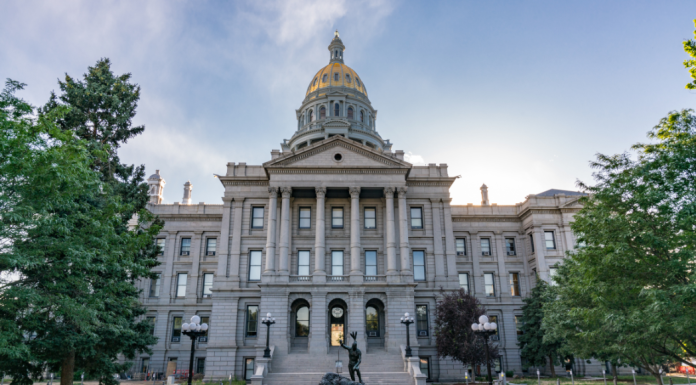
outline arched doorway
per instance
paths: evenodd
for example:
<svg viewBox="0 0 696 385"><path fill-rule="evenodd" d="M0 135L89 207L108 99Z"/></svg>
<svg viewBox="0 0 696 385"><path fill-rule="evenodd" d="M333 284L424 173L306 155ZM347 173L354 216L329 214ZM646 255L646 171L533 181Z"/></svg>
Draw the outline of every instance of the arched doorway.
<svg viewBox="0 0 696 385"><path fill-rule="evenodd" d="M385 314L384 312L385 308L383 303L378 299L372 299L367 302L365 309L365 320L366 324L365 326L368 350L371 348L384 348L385 326Z"/></svg>
<svg viewBox="0 0 696 385"><path fill-rule="evenodd" d="M293 302L291 306L291 341L292 339L291 345L292 351L307 351L310 327L310 305L305 299L298 299Z"/></svg>
<svg viewBox="0 0 696 385"><path fill-rule="evenodd" d="M340 345L339 341L342 340L347 344L346 337L347 306L345 302L339 299L335 299L329 303L328 313L329 340L332 347Z"/></svg>

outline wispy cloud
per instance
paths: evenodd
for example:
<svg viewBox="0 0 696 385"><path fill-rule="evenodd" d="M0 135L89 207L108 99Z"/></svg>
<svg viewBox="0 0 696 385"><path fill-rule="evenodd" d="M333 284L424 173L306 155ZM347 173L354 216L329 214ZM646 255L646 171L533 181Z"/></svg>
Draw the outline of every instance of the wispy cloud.
<svg viewBox="0 0 696 385"><path fill-rule="evenodd" d="M404 160L414 165L420 166L424 165L428 165L427 164L424 159L423 156L414 154L409 151L404 154Z"/></svg>

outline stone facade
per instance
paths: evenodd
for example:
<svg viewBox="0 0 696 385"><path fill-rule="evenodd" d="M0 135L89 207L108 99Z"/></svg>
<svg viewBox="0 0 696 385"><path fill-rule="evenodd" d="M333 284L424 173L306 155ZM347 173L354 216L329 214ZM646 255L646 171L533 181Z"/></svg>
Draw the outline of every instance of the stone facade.
<svg viewBox="0 0 696 385"><path fill-rule="evenodd" d="M228 163L225 175L217 175L225 190L221 204L191 204L192 185L185 185L184 204L161 204L164 181L158 172L150 178L151 211L166 222L158 241L164 247L157 270L161 280L140 282L149 316L154 318L158 344L152 347L154 353L137 358L138 371L146 358L151 370L162 371L168 361L176 357L179 369L188 369L190 342L186 336L176 339L175 316L187 321L193 314L209 318L209 338L197 344L196 359L204 359L206 378L245 377L247 359L261 357L266 342L265 327L252 319L255 306L261 315L271 312L277 323L269 330L275 358L296 354L333 355L332 331L358 331L357 346L365 353L399 355L407 333L400 320L404 313L419 314L421 322L410 326L411 344L419 358L429 358L430 379L464 379L464 368L459 364L437 358L433 328L434 310L440 289L455 290L463 285L486 305L489 316L497 316L502 369L522 372L517 344L516 317L521 315L522 298L528 294L537 276L547 281L566 251L573 248L576 241L569 227L574 212L580 209L577 192L554 190L527 196L521 204L503 206L489 203L485 184L482 188L482 205L451 206L450 188L457 178L449 175L447 164L412 165L404 160L403 151L391 151L391 143L382 140L375 128L376 111L372 108L361 79L343 64L343 45L337 34L329 47L332 61L313 78L298 114L298 130L265 164ZM323 74L343 82L322 85ZM302 308L310 308L306 321Z"/></svg>

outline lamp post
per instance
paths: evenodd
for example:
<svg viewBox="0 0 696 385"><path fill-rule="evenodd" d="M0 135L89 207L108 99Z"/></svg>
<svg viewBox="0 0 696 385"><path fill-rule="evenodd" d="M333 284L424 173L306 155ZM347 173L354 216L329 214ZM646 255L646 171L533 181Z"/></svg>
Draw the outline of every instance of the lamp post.
<svg viewBox="0 0 696 385"><path fill-rule="evenodd" d="M204 336L207 334L208 326L206 323L200 324L200 317L196 315L191 317L191 323L184 323L182 326L183 334L188 336L191 340L191 350L189 367L188 380L188 385L191 385L192 381L193 364L195 349L195 342L198 337Z"/></svg>
<svg viewBox="0 0 696 385"><path fill-rule="evenodd" d="M267 332L266 347L264 351L264 358L271 358L269 345L270 331L270 326L275 323L275 318L271 317L271 313L267 313L266 317L262 318L262 323L266 325L267 327Z"/></svg>
<svg viewBox="0 0 696 385"><path fill-rule="evenodd" d="M409 326L415 322L413 317L410 317L409 313L407 311L402 318L401 316L401 323L405 325L406 325L407 343L405 357L412 357L412 351L410 345L410 330Z"/></svg>
<svg viewBox="0 0 696 385"><path fill-rule="evenodd" d="M492 385L492 381L490 359L490 353L488 347L488 340L490 336L495 334L497 329L497 324L494 322L489 322L487 315L483 315L479 317L479 323L474 323L471 327L473 331L482 337L486 346L485 348L486 352L486 360L488 375L488 379L489 385Z"/></svg>

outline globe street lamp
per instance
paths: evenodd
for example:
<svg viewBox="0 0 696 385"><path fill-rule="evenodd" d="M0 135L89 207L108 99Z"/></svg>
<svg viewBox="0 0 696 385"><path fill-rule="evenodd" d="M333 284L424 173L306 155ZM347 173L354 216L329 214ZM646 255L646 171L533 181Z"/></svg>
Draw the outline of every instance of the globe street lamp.
<svg viewBox="0 0 696 385"><path fill-rule="evenodd" d="M479 323L474 323L471 327L474 332L483 337L485 345L486 355L486 360L488 375L488 379L489 385L492 385L492 381L490 361L490 355L488 347L488 340L490 336L495 334L497 329L497 324L494 322L489 322L487 315L483 315L479 317Z"/></svg>
<svg viewBox="0 0 696 385"><path fill-rule="evenodd" d="M409 326L414 323L414 318L410 316L408 312L406 312L402 318L401 316L401 323L406 325L407 343L405 357L412 357L412 351L410 345L410 335Z"/></svg>
<svg viewBox="0 0 696 385"><path fill-rule="evenodd" d="M262 318L262 323L266 325L267 327L267 334L266 347L264 351L264 358L271 358L269 345L270 327L273 324L275 324L275 318L271 317L271 313L267 313L266 317Z"/></svg>
<svg viewBox="0 0 696 385"><path fill-rule="evenodd" d="M196 315L191 317L191 323L186 323L182 324L183 334L191 338L191 351L189 367L188 380L188 385L191 385L192 381L193 364L195 348L195 342L198 337L204 336L207 334L208 326L206 323L200 324L200 317Z"/></svg>

